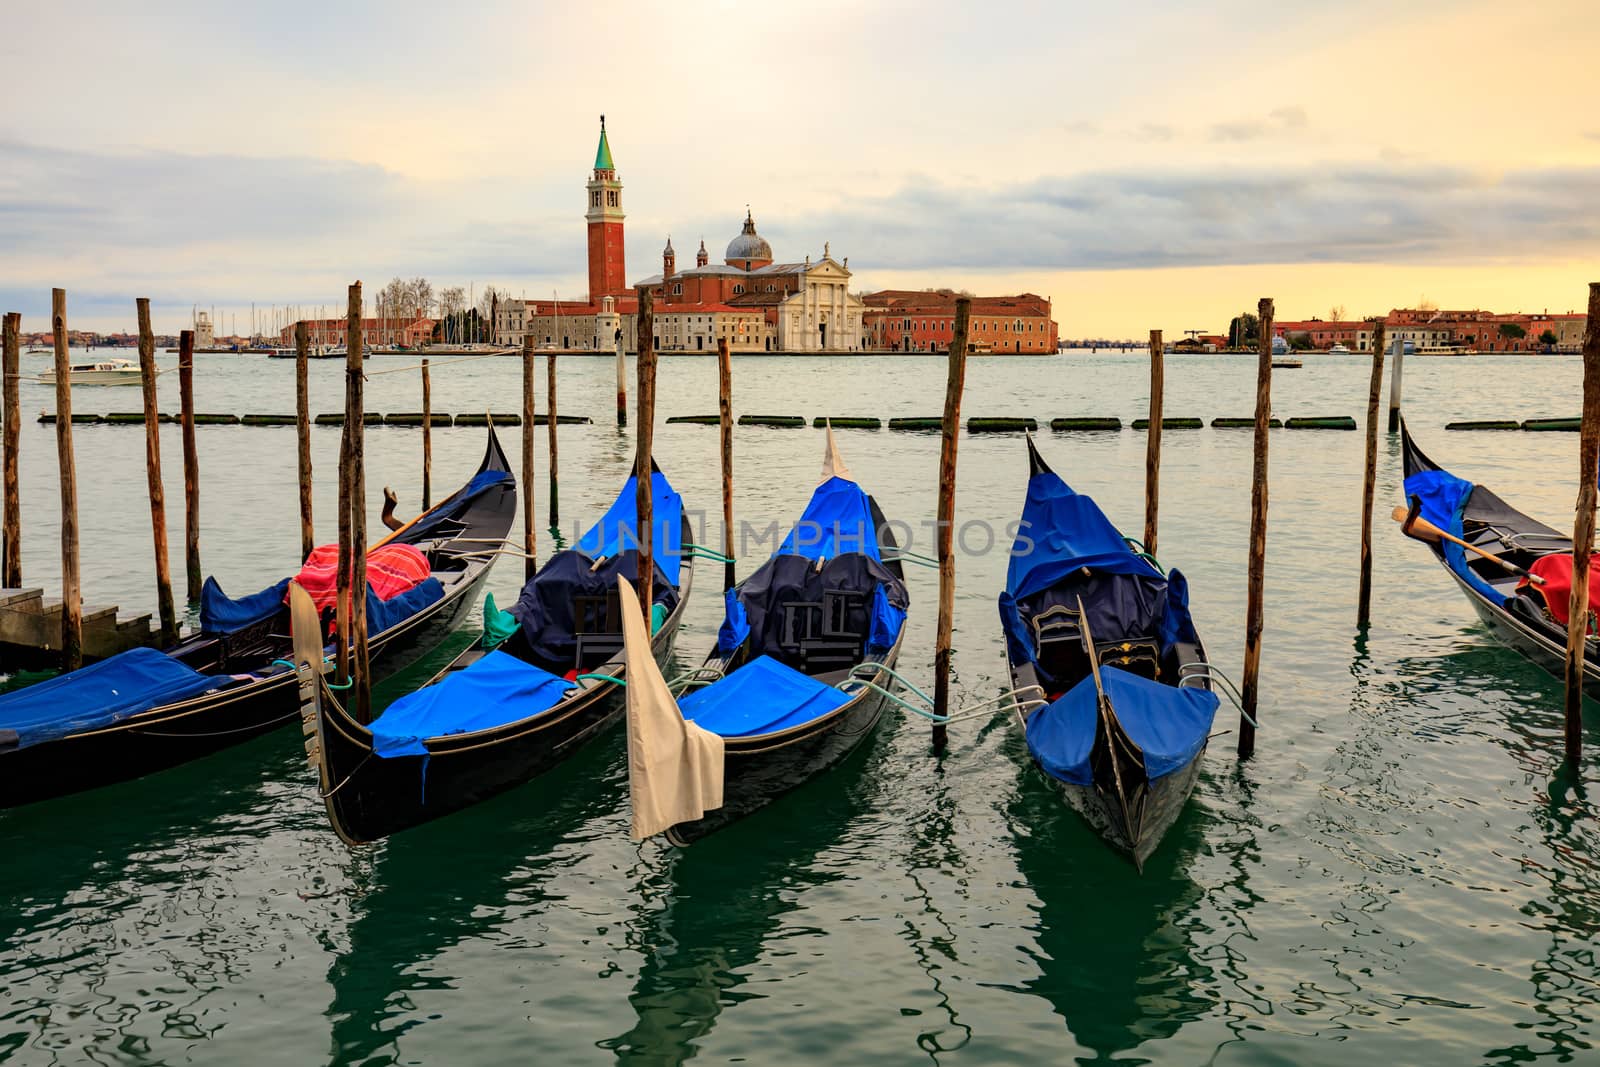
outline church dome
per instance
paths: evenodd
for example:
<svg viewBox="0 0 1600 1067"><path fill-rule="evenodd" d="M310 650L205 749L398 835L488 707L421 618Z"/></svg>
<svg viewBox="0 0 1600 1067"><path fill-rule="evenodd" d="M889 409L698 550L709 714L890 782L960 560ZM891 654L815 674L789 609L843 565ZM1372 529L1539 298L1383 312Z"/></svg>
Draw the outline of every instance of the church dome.
<svg viewBox="0 0 1600 1067"><path fill-rule="evenodd" d="M747 216L741 232L729 245L726 252L725 261L731 264L737 261L756 261L771 262L772 252L770 244L757 234L753 220L747 209Z"/></svg>

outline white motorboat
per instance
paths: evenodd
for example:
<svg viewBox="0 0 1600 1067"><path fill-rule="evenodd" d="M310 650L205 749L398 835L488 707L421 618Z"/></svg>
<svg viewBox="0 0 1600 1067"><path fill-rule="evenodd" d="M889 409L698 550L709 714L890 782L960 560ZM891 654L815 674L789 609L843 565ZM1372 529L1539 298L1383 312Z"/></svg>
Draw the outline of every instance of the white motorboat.
<svg viewBox="0 0 1600 1067"><path fill-rule="evenodd" d="M1347 355L1351 354L1351 350L1346 346L1341 343L1336 343L1327 350L1327 354L1332 355Z"/></svg>
<svg viewBox="0 0 1600 1067"><path fill-rule="evenodd" d="M69 367L69 384L74 385L137 385L141 383L141 372L138 363L125 359L110 359L92 363L74 364ZM53 367L40 372L36 379L40 384L56 385L55 371Z"/></svg>

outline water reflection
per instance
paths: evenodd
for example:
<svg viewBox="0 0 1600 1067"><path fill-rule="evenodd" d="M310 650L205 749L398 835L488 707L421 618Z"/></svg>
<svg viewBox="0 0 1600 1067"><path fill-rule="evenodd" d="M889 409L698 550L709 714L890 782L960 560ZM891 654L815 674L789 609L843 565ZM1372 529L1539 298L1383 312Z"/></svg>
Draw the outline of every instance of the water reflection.
<svg viewBox="0 0 1600 1067"><path fill-rule="evenodd" d="M854 876L847 864L818 863L869 806L879 776L870 769L883 760L882 730L834 770L766 811L684 849L657 852L655 863L635 871L639 896L649 914L630 938L630 944L645 958L629 998L637 1022L623 1034L597 1043L623 1063L654 1066L679 1064L693 1057L725 1009L767 995L750 984L750 972L772 942L809 934L805 929L786 929L786 917L801 908L804 891Z"/></svg>

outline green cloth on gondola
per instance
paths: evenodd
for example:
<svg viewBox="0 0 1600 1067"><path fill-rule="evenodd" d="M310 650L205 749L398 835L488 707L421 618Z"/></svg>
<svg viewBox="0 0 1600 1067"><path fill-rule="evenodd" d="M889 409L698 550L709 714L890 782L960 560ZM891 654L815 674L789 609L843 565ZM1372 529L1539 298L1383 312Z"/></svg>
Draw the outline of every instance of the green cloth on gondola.
<svg viewBox="0 0 1600 1067"><path fill-rule="evenodd" d="M483 613L484 625L483 647L491 649L496 648L517 631L520 625L516 617L510 613L497 608L493 592L486 594Z"/></svg>

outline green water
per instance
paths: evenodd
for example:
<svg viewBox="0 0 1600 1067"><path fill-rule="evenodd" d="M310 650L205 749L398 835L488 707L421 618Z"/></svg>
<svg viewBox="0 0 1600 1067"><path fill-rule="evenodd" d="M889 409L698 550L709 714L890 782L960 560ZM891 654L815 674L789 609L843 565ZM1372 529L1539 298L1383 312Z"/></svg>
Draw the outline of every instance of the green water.
<svg viewBox="0 0 1600 1067"><path fill-rule="evenodd" d="M607 735L548 778L376 847L351 852L330 833L293 730L146 780L0 814L0 1063L763 1063L1170 1063L1267 1064L1595 1062L1600 846L1590 794L1560 769L1560 684L1490 639L1446 576L1387 520L1400 480L1396 442L1382 439L1374 627L1354 629L1362 434L1275 431L1259 752L1240 765L1231 732L1215 739L1190 808L1141 876L1098 841L1034 772L1009 720L958 725L944 761L929 756L926 722L889 718L847 765L761 814L686 851L629 841L621 736ZM1576 479L1576 434L1444 433L1453 419L1575 414L1580 373L1575 358L1488 357L1407 362L1408 410L1425 450L1558 527L1569 521ZM1189 575L1196 620L1216 662L1236 675L1242 655L1251 433L1169 430L1163 468L1160 556ZM237 595L290 572L297 550L293 429L201 428L204 563ZM77 428L86 599L148 610L153 600L141 441L137 428ZM936 415L944 388L942 358L735 359L738 412L894 416ZM1143 415L1144 363L1129 355L972 361L965 415ZM597 517L632 462L632 437L616 431L610 360L563 360L560 409L598 422L561 431L562 526ZM839 443L856 476L930 552L938 435L840 430ZM957 568L955 692L962 703L993 696L1006 674L994 604L1006 558L973 526ZM739 516L760 526L796 516L818 476L822 435L809 430L740 430L736 445ZM1054 468L1133 534L1142 527L1143 435L1044 433L1039 444ZM962 439L958 516L1005 526L1020 512L1027 466L1018 436ZM1235 357L1168 359L1168 415L1249 416L1254 362ZM201 356L199 410L291 412L292 363ZM1275 415L1363 414L1368 366L1359 358L1311 357L1274 383ZM21 448L29 583L57 586L54 437L30 423ZM715 429L658 425L656 455L691 507L718 514ZM520 408L517 360L484 360L434 370L434 407L453 412ZM394 485L407 515L418 506L420 430L368 429L369 486ZM661 362L660 417L715 411L715 361L672 357ZM915 569L904 670L930 683L936 575ZM477 464L483 430L435 433L435 492L457 485ZM708 584L691 601L681 651L696 660L713 641L721 605ZM334 430L316 430L318 533L332 539ZM419 410L415 374L373 375L370 410ZM130 410L136 390L77 391L77 410ZM314 365L315 410L339 410L339 367ZM503 560L491 581L503 604L520 584L520 564ZM171 500L180 484L177 434L163 437ZM547 514L543 428L538 429L537 511ZM50 404L50 390L24 385L25 411ZM162 379L163 406L176 408L176 380ZM1494 396L1487 383L1509 381L1520 396Z"/></svg>

